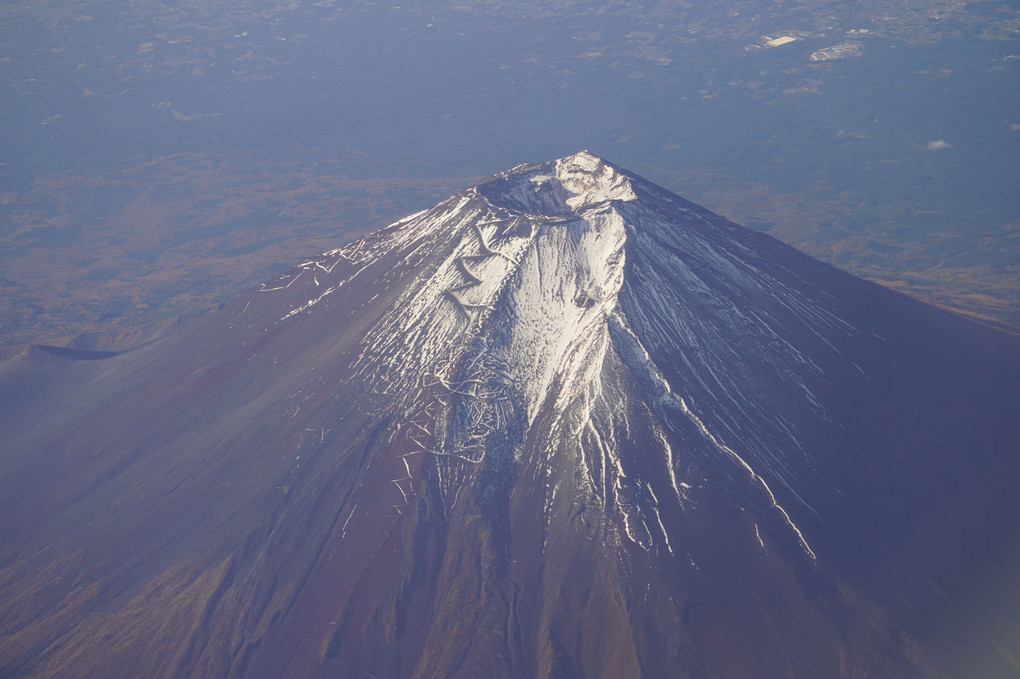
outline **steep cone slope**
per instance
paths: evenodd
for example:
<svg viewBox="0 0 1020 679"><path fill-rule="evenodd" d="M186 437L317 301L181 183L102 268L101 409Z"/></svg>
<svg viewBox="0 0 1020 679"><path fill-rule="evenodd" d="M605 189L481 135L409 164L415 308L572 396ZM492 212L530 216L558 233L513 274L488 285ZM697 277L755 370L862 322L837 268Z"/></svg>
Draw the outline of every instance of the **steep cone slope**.
<svg viewBox="0 0 1020 679"><path fill-rule="evenodd" d="M316 258L219 309L160 331L112 340L92 336L66 348L38 348L0 367L0 515L0 674L15 677L348 677L979 676L1016 671L1020 495L1016 492L1020 342L836 271L583 152L555 162L520 166L354 243Z"/></svg>

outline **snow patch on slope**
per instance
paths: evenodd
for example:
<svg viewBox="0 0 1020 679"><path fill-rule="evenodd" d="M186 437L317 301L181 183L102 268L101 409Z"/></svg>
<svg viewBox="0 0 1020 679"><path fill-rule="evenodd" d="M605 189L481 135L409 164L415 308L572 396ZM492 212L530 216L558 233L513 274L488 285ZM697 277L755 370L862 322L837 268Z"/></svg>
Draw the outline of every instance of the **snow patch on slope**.
<svg viewBox="0 0 1020 679"><path fill-rule="evenodd" d="M557 376L569 380L571 373L565 366L572 354L584 354L589 350L597 333L603 329L605 320L614 306L623 279L624 245L626 233L621 216L610 207L586 213L584 218L551 228L547 228L528 250L518 266L513 284L505 298L506 310L497 321L506 324L506 357L512 377L524 392L530 423Z"/></svg>
<svg viewBox="0 0 1020 679"><path fill-rule="evenodd" d="M617 313L610 318L610 326L617 348L625 351L625 362L636 371L644 371L647 383L655 386L657 393L656 404L661 408L679 408L685 417L696 425L697 429L712 445L746 472L751 480L762 488L766 494L772 507L781 515L784 521L794 533L803 550L814 561L816 557L803 534L793 521L787 512L778 502L765 480L738 454L731 448L720 441L705 425L701 419L690 409L684 398L674 393L670 385L661 373L638 338L631 329L622 313ZM672 418L662 418L669 423Z"/></svg>

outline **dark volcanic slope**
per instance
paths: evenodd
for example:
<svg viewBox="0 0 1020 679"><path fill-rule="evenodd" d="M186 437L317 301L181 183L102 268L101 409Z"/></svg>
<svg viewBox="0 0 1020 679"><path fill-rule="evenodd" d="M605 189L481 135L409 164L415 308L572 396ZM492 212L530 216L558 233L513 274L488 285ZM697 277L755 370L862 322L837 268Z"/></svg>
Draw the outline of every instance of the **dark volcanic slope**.
<svg viewBox="0 0 1020 679"><path fill-rule="evenodd" d="M1020 493L1016 493L1020 354L1018 338L970 323L836 271L582 152L552 163L521 166L311 262L210 313L157 332L112 340L93 337L63 351L37 349L0 367L0 516L0 675L14 677L351 677L978 676L1016 672Z"/></svg>

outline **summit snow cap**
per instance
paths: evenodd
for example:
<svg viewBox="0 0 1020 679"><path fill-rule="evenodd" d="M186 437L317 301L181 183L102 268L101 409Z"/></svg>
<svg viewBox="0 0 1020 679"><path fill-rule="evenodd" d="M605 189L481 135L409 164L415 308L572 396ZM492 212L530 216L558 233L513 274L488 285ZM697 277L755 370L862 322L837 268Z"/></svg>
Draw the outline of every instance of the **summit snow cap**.
<svg viewBox="0 0 1020 679"><path fill-rule="evenodd" d="M478 189L491 203L515 210L547 216L558 216L581 212L593 206L613 200L630 201L637 199L630 178L611 164L586 150L551 162L519 165L481 185Z"/></svg>
<svg viewBox="0 0 1020 679"><path fill-rule="evenodd" d="M592 204L612 200L630 201L636 198L631 186L629 179L603 160L585 150L571 156L556 161L556 177L566 190L574 194L565 201L572 209L579 210Z"/></svg>
<svg viewBox="0 0 1020 679"><path fill-rule="evenodd" d="M606 320L615 307L624 276L626 226L618 202L635 200L630 178L612 165L585 151L556 161L520 165L458 195L436 209L410 218L388 239L391 245L407 238L406 246L431 263L419 285L406 290L380 325L367 336L365 359L357 365L368 375L390 362L398 368L367 380L410 394L422 378L448 385L466 383L462 371L485 344L486 361L498 366L483 374L470 373L471 384L500 383L500 389L511 389L527 411L524 419L530 423L556 388L569 394L568 384L588 382L608 341ZM464 459L474 459L474 453L460 451Z"/></svg>

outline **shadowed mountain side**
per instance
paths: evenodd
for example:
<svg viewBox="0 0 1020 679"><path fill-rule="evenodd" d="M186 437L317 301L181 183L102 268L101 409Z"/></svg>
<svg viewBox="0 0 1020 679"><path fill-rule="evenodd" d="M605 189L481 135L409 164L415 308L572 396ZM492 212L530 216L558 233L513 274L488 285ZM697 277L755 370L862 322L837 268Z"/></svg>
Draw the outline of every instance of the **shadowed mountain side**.
<svg viewBox="0 0 1020 679"><path fill-rule="evenodd" d="M752 233L584 152L550 163L520 166L351 244L311 260L225 305L163 331L108 341L94 337L62 352L36 349L0 365L0 514L0 664L4 676L301 677L356 676L456 677L785 676L972 676L1015 670L1010 622L1020 605L1012 575L1020 562L1016 454L1020 341L834 270L760 234Z"/></svg>

